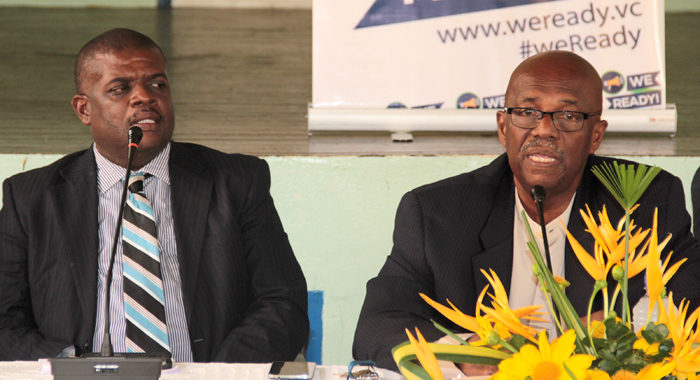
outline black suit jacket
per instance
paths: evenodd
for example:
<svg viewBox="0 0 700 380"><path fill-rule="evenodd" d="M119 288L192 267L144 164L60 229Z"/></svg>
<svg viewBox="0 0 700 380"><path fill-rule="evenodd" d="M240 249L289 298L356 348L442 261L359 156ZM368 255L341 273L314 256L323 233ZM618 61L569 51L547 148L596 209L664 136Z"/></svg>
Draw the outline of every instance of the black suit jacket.
<svg viewBox="0 0 700 380"><path fill-rule="evenodd" d="M428 341L439 339L443 334L432 325L431 318L459 333L463 330L443 317L419 297L420 292L444 304L447 298L466 314L474 315L477 296L488 283L479 270L492 268L502 281L506 291L510 292L513 257L514 189L513 177L505 153L486 167L415 189L404 196L398 208L395 224L393 249L379 275L368 282L366 296L355 335L352 355L357 359L371 359L382 367L397 369L391 355L391 348L407 339L404 329L418 327ZM689 259L669 284L676 300L686 297L692 300L691 308L700 305L700 247L690 232L690 218L686 210L681 180L662 171L640 200L641 205L633 215L636 225L651 229L654 208L659 207L659 235L661 240L669 233L674 233L668 247L675 251L672 262L685 258ZM568 226L569 230L588 251L592 253L594 240L588 233L579 212L587 203L595 215L605 204L611 221L615 224L625 212L592 173L590 167L613 159L590 156L575 198ZM595 282L581 266L567 242L565 253L565 275L572 285L567 290L567 295L579 314L584 315ZM633 306L644 293L643 274L630 279L630 302Z"/></svg>
<svg viewBox="0 0 700 380"><path fill-rule="evenodd" d="M197 145L172 143L170 164L172 209L183 292L184 307L195 361L242 362L269 362L275 360L293 360L307 342L309 329L305 279L291 249L269 192L270 179L268 166L264 161L250 156L226 154ZM69 155L46 167L13 176L3 183L3 207L0 213L0 360L32 360L44 357L54 357L67 346L74 345L83 351L91 351L96 317L98 240L97 219L98 197L95 160L92 148Z"/></svg>

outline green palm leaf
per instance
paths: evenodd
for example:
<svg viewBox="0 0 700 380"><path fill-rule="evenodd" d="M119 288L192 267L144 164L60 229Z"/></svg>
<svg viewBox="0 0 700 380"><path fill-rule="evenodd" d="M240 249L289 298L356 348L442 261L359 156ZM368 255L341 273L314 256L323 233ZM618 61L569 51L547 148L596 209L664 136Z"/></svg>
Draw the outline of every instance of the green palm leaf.
<svg viewBox="0 0 700 380"><path fill-rule="evenodd" d="M662 170L657 166L649 167L640 163L635 169L635 165L618 164L617 161L613 161L612 166L605 162L602 165L593 167L592 171L617 200L625 211L625 239L624 278L620 285L621 285L623 296L623 308L622 317L623 323L628 324L631 318L628 311L629 307L628 298L628 276L629 256L630 214L632 209L656 176Z"/></svg>
<svg viewBox="0 0 700 380"><path fill-rule="evenodd" d="M459 345L451 345L432 343L428 343L429 347L433 352L438 360L443 360L458 363L467 363L487 365L497 365L504 359L512 357L512 354L494 349L489 347L483 347ZM401 370L414 368L413 366L421 368L411 362L417 359L415 352L409 341L407 341L392 348L392 354L397 365ZM418 372L411 370L412 373L420 377L419 373L427 375L422 368Z"/></svg>
<svg viewBox="0 0 700 380"><path fill-rule="evenodd" d="M662 169L656 166L651 167L641 164L636 167L634 165L618 164L616 160L611 165L605 162L601 165L597 165L591 169L596 176L618 201L625 210L629 211L636 203L656 176Z"/></svg>

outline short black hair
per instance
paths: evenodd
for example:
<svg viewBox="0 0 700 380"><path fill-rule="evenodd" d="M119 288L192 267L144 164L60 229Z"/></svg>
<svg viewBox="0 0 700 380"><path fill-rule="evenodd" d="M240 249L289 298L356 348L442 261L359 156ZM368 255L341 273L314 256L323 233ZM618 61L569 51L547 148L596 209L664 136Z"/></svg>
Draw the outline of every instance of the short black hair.
<svg viewBox="0 0 700 380"><path fill-rule="evenodd" d="M80 94L84 93L83 84L86 78L88 72L87 67L89 63L96 55L122 51L128 49L133 50L152 49L157 51L165 58L162 50L152 39L145 35L130 29L122 28L115 28L103 33L89 41L81 48L77 55L74 70L74 76L76 91Z"/></svg>

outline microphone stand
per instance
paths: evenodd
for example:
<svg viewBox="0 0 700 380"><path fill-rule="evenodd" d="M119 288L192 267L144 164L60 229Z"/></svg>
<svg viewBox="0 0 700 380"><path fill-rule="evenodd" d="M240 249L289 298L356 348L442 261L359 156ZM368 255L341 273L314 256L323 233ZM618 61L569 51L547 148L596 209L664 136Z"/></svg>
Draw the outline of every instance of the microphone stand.
<svg viewBox="0 0 700 380"><path fill-rule="evenodd" d="M114 262L121 232L122 220L128 189L129 178L134 157L143 133L140 127L132 126L128 132L128 152L126 173L112 249L107 272L106 287L104 302L104 332L102 345L100 353L86 353L78 358L53 358L49 359L55 380L71 380L75 379L96 380L104 379L115 380L159 380L162 368L171 368L172 364L170 353L124 353L114 354L111 341L110 326L110 314L111 286Z"/></svg>
<svg viewBox="0 0 700 380"><path fill-rule="evenodd" d="M111 286L113 274L113 268L122 225L123 216L128 190L128 184L134 157L143 134L141 128L134 126L129 129L128 134L128 148L126 174L120 202L119 212L117 220L107 273L106 284L106 292L104 310L104 331L103 340L100 353L101 357L110 357L114 355L111 341L110 324L110 314Z"/></svg>
<svg viewBox="0 0 700 380"><path fill-rule="evenodd" d="M546 190L540 185L535 185L531 190L531 195L536 205L540 221L541 232L543 240L543 244L545 253L545 257L548 269L554 275L549 248L546 226L546 222L544 216L544 201L546 197ZM556 305L552 302L552 309L554 318L559 322L560 318ZM555 332L557 336L559 336L559 332L555 325Z"/></svg>

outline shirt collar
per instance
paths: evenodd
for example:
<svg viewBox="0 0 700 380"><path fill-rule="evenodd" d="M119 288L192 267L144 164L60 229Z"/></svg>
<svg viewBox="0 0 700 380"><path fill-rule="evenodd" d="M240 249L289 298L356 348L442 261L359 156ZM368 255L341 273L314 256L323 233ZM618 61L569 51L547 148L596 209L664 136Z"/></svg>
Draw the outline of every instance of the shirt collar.
<svg viewBox="0 0 700 380"><path fill-rule="evenodd" d="M98 188L101 193L105 193L116 184L121 182L124 177L125 172L124 168L110 161L97 151L95 144L93 144L93 153L94 151L97 167L97 172ZM138 171L150 174L155 177L170 185L169 167L168 163L172 144L168 143L166 147L154 158Z"/></svg>
<svg viewBox="0 0 700 380"><path fill-rule="evenodd" d="M576 193L574 193L566 210L556 218L548 223L545 227L548 235L552 234L555 230L560 232L555 236L564 235L569 221L573 203ZM515 198L516 216L519 223L524 226L524 222L522 218L522 213L524 209L522 204L516 186L515 191ZM542 239L541 226L530 218L526 211L525 213L526 218L534 234L537 239ZM551 238L547 240L552 240Z"/></svg>

